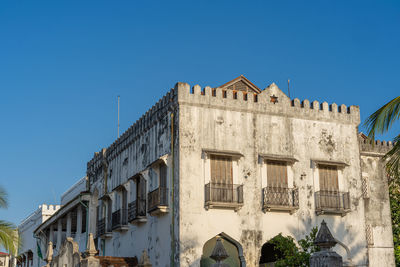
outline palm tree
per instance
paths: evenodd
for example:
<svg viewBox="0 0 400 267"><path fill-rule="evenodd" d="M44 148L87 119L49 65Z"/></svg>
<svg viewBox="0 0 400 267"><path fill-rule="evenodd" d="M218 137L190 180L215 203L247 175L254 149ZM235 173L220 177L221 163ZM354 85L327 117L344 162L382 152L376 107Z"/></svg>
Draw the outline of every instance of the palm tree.
<svg viewBox="0 0 400 267"><path fill-rule="evenodd" d="M19 243L18 237L18 233L15 226L11 223L3 220L0 220L0 245L2 246L11 253L11 254L16 255L17 250ZM7 195L6 191L1 187L0 188L0 208L7 208L8 204Z"/></svg>
<svg viewBox="0 0 400 267"><path fill-rule="evenodd" d="M367 126L368 136L371 140L375 140L375 134L381 134L387 132L391 127L395 121L400 120L400 96L393 99L380 108L367 118L365 122L366 128ZM382 159L387 160L386 165L387 174L393 179L400 180L400 134L394 138L394 146Z"/></svg>

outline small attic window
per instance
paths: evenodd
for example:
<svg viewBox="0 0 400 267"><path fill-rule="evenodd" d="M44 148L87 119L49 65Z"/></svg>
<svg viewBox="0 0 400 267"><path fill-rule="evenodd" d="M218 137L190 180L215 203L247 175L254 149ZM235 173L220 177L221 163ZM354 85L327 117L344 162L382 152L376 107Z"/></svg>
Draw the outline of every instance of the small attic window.
<svg viewBox="0 0 400 267"><path fill-rule="evenodd" d="M243 92L243 100L247 101L248 99L248 97L247 92Z"/></svg>
<svg viewBox="0 0 400 267"><path fill-rule="evenodd" d="M212 96L215 97L216 97L216 90L214 87L212 90Z"/></svg>
<svg viewBox="0 0 400 267"><path fill-rule="evenodd" d="M227 98L227 91L225 90L223 90L223 98Z"/></svg>
<svg viewBox="0 0 400 267"><path fill-rule="evenodd" d="M254 102L258 102L258 95L256 94L254 94Z"/></svg>
<svg viewBox="0 0 400 267"><path fill-rule="evenodd" d="M237 99L237 91L233 91L233 99Z"/></svg>

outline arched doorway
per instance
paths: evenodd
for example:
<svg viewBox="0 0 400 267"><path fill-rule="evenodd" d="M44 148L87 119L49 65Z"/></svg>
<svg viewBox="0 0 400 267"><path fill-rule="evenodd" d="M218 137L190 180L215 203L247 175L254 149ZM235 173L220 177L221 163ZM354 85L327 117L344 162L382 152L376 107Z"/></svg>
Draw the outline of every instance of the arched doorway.
<svg viewBox="0 0 400 267"><path fill-rule="evenodd" d="M220 238L223 245L229 257L222 262L232 267L245 267L246 265L243 254L243 251L240 243L235 240L224 233L220 233L220 234L213 237L206 242L203 247L203 251L200 263L200 267L208 267L212 266L215 262L210 256L216 244L218 238Z"/></svg>
<svg viewBox="0 0 400 267"><path fill-rule="evenodd" d="M298 250L298 248L293 237L288 236L284 237L282 234L278 234L263 245L261 249L261 254L259 262L259 267L271 267L275 266L275 262L285 258L285 256Z"/></svg>
<svg viewBox="0 0 400 267"><path fill-rule="evenodd" d="M276 246L273 242L269 241L262 246L261 251L260 262L259 260L260 267L269 266L274 266L274 264L272 264L278 260L283 258L283 254Z"/></svg>

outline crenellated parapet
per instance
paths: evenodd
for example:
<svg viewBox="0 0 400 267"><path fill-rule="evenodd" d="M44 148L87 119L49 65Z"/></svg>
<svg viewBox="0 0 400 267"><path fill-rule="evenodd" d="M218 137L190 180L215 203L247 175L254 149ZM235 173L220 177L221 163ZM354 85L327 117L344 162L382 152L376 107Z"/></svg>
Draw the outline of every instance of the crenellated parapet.
<svg viewBox="0 0 400 267"><path fill-rule="evenodd" d="M390 151L393 147L393 143L390 141L384 141L376 140L374 141L369 139L362 136L359 136L360 152L363 154L374 153L379 155L383 155Z"/></svg>
<svg viewBox="0 0 400 267"><path fill-rule="evenodd" d="M166 115L169 109L176 105L176 89L172 89L165 95L154 105L141 117L132 125L113 143L107 148L102 150L101 152L96 152L93 158L88 162L87 167L87 173L89 177L93 176L97 176L102 169L102 167L105 162L109 162L115 158L124 150L134 142L142 135L146 132L158 122Z"/></svg>
<svg viewBox="0 0 400 267"><path fill-rule="evenodd" d="M165 95L154 105L140 118L121 135L112 145L107 148L106 155L107 161L111 161L131 144L139 138L143 133L148 131L152 127L162 118L167 114L169 107L174 104L176 94L174 89L172 89Z"/></svg>
<svg viewBox="0 0 400 267"><path fill-rule="evenodd" d="M351 106L332 104L325 102L321 103L317 101L310 102L309 100L305 100L301 101L297 98L291 100L273 83L258 94L251 92L229 90L222 88L212 88L208 86L203 88L198 85L191 87L186 83L177 83L175 88L178 92L178 98L179 104L189 104L207 107L211 107L250 112L257 113L265 113L288 116L298 118L318 120L339 121L343 123L359 124L360 120L359 106Z"/></svg>
<svg viewBox="0 0 400 267"><path fill-rule="evenodd" d="M88 178L91 182L97 178L99 178L98 177L102 171L104 166L105 156L106 149L103 148L100 152L95 152L93 157L87 164L87 176Z"/></svg>

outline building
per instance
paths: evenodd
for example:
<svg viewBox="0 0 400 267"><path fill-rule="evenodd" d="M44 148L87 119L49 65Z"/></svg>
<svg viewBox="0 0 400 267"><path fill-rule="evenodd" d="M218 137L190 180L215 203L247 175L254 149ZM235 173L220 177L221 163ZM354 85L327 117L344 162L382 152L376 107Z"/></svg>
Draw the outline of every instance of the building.
<svg viewBox="0 0 400 267"><path fill-rule="evenodd" d="M8 253L0 252L0 267L9 267L10 265L10 255Z"/></svg>
<svg viewBox="0 0 400 267"><path fill-rule="evenodd" d="M97 247L101 256L127 257L140 256L143 250L147 251L153 266L211 266L210 253L219 237L230 256L226 261L233 266L258 266L273 261L269 240L280 233L291 236L298 241L325 219L340 245L334 248L343 258L346 266L395 266L387 179L380 157L392 147L392 143L378 142L373 146L358 130L360 115L358 107L289 99L274 83L262 90L243 76L239 77L217 88L195 86L191 88L187 83L178 83L119 138L111 145L96 153L87 165L87 188L34 231L44 242L51 241L58 247L65 236L71 236L81 242L84 229L95 234Z"/></svg>
<svg viewBox="0 0 400 267"><path fill-rule="evenodd" d="M94 207L94 205L89 205L90 195L86 190L87 182L86 176L80 179L65 192L61 197L60 208L47 220L41 224L36 226L34 230L34 235L40 239L40 245L43 257L45 257L47 249L48 243L52 241L54 253L58 254L62 244L66 239L68 237L72 237L78 244L81 252L85 251L86 244L88 237L89 229L88 231L89 224L86 223L88 214L89 206Z"/></svg>
<svg viewBox="0 0 400 267"><path fill-rule="evenodd" d="M22 246L18 250L17 262L17 266L22 266L26 267L31 266L38 266L39 262L40 266L44 266L45 262L39 259L37 252L37 243L39 240L35 237L33 233L36 228L52 216L60 207L59 205L49 205L43 204L38 207L38 209L31 214L20 223L18 227L18 232L22 242Z"/></svg>

